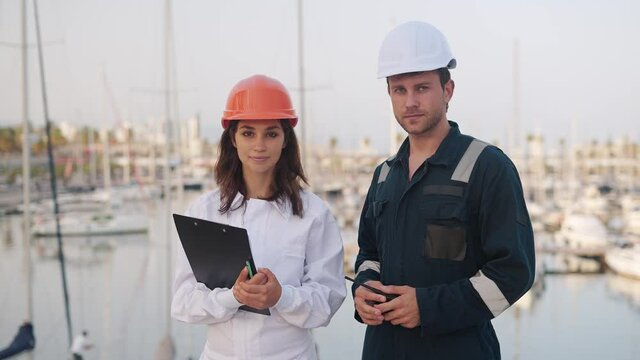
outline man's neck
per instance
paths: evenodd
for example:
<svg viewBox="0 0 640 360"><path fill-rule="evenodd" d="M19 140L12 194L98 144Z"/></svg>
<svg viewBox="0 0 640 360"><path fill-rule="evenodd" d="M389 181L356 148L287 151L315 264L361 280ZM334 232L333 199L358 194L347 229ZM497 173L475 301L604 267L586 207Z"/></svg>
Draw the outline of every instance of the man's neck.
<svg viewBox="0 0 640 360"><path fill-rule="evenodd" d="M434 128L427 132L417 135L409 134L409 143L410 147L409 158L409 178L411 179L419 166L427 159L433 155L449 132L450 126L446 118L445 118Z"/></svg>
<svg viewBox="0 0 640 360"><path fill-rule="evenodd" d="M423 160L433 155L437 150L441 143L448 134L451 127L445 117L435 128L434 128L427 132L417 135L409 134L410 152L410 157L424 158Z"/></svg>

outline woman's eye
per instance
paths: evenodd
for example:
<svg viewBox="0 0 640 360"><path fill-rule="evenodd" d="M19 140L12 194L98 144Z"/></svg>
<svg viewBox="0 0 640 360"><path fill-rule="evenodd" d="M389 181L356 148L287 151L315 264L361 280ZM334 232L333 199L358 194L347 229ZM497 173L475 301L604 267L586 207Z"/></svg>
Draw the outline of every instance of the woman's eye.
<svg viewBox="0 0 640 360"><path fill-rule="evenodd" d="M267 136L272 138L276 138L278 135L278 133L276 132L271 132L267 133Z"/></svg>
<svg viewBox="0 0 640 360"><path fill-rule="evenodd" d="M243 133L242 131L242 136L247 137L249 137L253 135L254 134L250 131L244 131Z"/></svg>

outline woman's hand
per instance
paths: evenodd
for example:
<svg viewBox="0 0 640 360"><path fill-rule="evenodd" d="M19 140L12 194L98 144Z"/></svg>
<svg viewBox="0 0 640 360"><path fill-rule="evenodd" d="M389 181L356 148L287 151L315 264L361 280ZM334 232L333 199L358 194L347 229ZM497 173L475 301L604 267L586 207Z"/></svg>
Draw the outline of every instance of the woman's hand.
<svg viewBox="0 0 640 360"><path fill-rule="evenodd" d="M240 273L236 281L232 290L236 299L241 303L257 309L264 309L274 306L280 298L282 291L281 285L274 274L268 268L260 268L254 278L248 279L248 272L245 266Z"/></svg>

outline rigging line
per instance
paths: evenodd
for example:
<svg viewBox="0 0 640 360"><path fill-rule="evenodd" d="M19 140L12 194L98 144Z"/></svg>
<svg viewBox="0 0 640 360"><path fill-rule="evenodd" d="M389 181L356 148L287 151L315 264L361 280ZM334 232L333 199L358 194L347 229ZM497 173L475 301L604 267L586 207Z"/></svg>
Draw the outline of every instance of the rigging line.
<svg viewBox="0 0 640 360"><path fill-rule="evenodd" d="M58 247L58 256L60 263L64 297L68 339L69 347L72 343L72 328L69 304L69 298L64 257L60 227L59 208L57 196L56 178L52 145L51 124L49 117L46 88L45 73L38 10L37 0L33 0L36 31L36 36L38 47L38 57L40 73L41 89L43 104L43 110L46 124L47 144L48 161L53 204L54 204L54 215L56 227L56 235Z"/></svg>

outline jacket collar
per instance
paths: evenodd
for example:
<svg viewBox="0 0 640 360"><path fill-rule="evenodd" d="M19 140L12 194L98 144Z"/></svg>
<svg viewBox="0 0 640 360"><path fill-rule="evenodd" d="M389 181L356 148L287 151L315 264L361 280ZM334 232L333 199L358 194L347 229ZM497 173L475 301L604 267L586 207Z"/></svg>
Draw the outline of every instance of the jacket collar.
<svg viewBox="0 0 640 360"><path fill-rule="evenodd" d="M267 201L269 205L276 209L276 210L285 220L289 220L292 215L292 208L289 199L284 199L281 201ZM236 209L240 204L243 201L244 197L241 193L237 193L231 205L231 209ZM265 200L260 200L263 201Z"/></svg>

